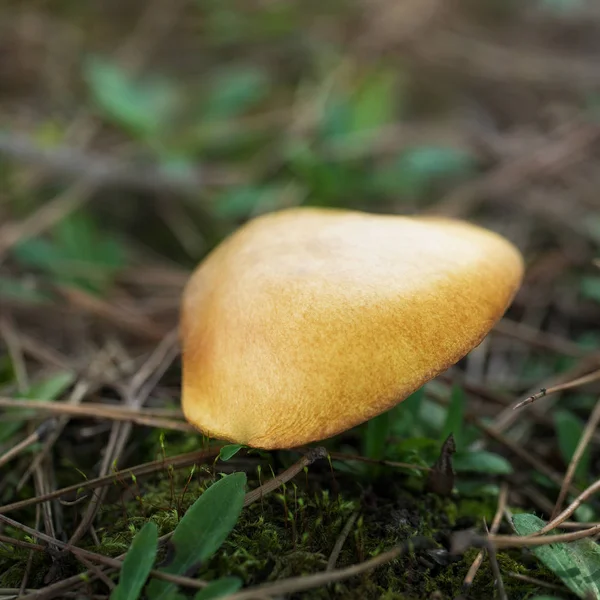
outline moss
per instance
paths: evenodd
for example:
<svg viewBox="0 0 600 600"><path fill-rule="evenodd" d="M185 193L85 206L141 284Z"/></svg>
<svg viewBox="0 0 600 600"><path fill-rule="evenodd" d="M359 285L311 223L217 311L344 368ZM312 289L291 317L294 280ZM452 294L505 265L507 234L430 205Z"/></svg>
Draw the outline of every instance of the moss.
<svg viewBox="0 0 600 600"><path fill-rule="evenodd" d="M344 544L337 563L338 568L366 560L412 536L423 536L434 539L438 545L438 553L421 552L401 557L365 575L295 596L300 599L369 598L386 598L390 600L422 600L437 591L444 597L455 597L461 593L464 579L477 551L471 551L456 559L451 558L445 549L453 529L467 518L471 523L481 522L482 517L490 518L495 509L491 500L462 499L454 500L423 493L413 486L407 490L399 481L367 494L351 486L343 495L336 495L327 489L311 487L299 476L297 485L292 483L245 509L236 527L218 553L201 569L200 576L210 580L225 575L237 575L248 585L323 571L334 545L347 521L355 511L360 510L360 515ZM206 473L188 484L188 491L184 497L172 490L182 490L190 474L180 473L162 477L146 489L143 498L143 517L141 502L129 499L124 505L107 506L103 511L102 547L98 551L115 554L124 551L134 534L148 518L156 522L161 533L172 530L180 516L213 479L205 479ZM484 562L473 585L472 597L493 597L495 585L488 563ZM510 571L533 575L532 570L525 568L515 555L501 553L499 559L503 572ZM505 583L513 599L525 598L536 589L517 580L509 579ZM536 564L536 577L544 572Z"/></svg>
<svg viewBox="0 0 600 600"><path fill-rule="evenodd" d="M450 556L446 550L453 529L480 522L483 515L488 519L495 508L489 499L448 499L424 493L415 486L408 487L396 474L386 473L390 478L367 492L350 479L336 485L345 492L337 494L302 477L245 509L237 525L221 548L201 570L199 576L210 580L226 575L237 575L248 585L323 571L334 546L349 518L358 511L359 515L343 546L337 562L337 568L365 561L413 536L424 536L434 540L439 548L434 552L421 551L403 556L364 575L294 596L294 598L319 600L384 598L390 600L421 600L438 591L444 597L457 597L461 592L464 579L477 551L471 551L459 558ZM148 519L156 523L161 535L174 529L181 516L213 480L213 468L207 467L203 469L160 472L151 482L123 482L111 490L111 503L103 506L98 516L97 531L101 545L87 548L114 557L125 552L134 536ZM16 549L10 556L0 554L1 584L7 587L20 585L28 552ZM503 573L511 571L554 580L552 576L532 562L533 567L524 566L521 553L501 553L498 557ZM471 598L494 597L494 582L485 560L473 584ZM505 581L511 600L526 599L537 588L507 577ZM49 558L36 553L36 572L44 573L50 565ZM257 478L249 476L250 486L258 486ZM75 565L73 571L81 570L81 565Z"/></svg>

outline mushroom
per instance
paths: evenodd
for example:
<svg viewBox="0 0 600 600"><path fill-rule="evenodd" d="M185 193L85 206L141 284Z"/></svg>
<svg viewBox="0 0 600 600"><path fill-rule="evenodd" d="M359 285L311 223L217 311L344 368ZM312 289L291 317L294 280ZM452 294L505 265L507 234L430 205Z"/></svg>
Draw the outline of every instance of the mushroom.
<svg viewBox="0 0 600 600"><path fill-rule="evenodd" d="M207 436L264 449L290 448L329 438L389 410L476 347L507 309L520 285L524 266L520 252L502 236L466 222L432 217L377 215L348 210L297 208L274 212L249 221L213 250L192 275L183 294L180 327L183 359L182 406L186 419Z"/></svg>

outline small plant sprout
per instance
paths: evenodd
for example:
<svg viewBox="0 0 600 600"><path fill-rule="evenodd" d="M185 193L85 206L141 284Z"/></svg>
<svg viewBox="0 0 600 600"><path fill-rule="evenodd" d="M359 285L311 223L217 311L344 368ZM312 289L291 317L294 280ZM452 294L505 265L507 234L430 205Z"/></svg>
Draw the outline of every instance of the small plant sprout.
<svg viewBox="0 0 600 600"><path fill-rule="evenodd" d="M510 242L495 233L464 222L439 218L365 214L357 211L310 208L297 208L271 213L250 221L215 249L194 272L184 292L180 327L183 350L183 380L182 403L185 417L203 433L238 444L266 449L291 448L331 437L386 412L476 347L503 315L520 286L523 273L522 255Z"/></svg>

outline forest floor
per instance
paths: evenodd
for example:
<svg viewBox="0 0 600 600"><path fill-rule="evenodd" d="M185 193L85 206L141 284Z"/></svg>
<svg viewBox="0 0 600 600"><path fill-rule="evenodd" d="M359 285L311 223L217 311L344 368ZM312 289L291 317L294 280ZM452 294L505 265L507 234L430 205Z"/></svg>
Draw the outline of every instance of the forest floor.
<svg viewBox="0 0 600 600"><path fill-rule="evenodd" d="M232 598L453 600L466 599L600 598L599 502L600 338L600 11L594 2L389 0L199 0L104 2L20 0L0 6L0 586L0 598ZM527 265L523 285L507 313L479 347L392 412L312 448L264 452L205 439L184 420L180 406L181 369L177 331L181 292L193 268L211 249L246 220L269 211L298 205L346 208L380 213L441 215L470 220L505 235L522 251ZM456 446L451 474L435 467L451 432ZM552 520L553 543L523 538ZM215 529L212 545L194 535L194 524ZM449 476L451 486L442 493L432 480ZM536 402L514 411L515 404L536 394Z"/></svg>

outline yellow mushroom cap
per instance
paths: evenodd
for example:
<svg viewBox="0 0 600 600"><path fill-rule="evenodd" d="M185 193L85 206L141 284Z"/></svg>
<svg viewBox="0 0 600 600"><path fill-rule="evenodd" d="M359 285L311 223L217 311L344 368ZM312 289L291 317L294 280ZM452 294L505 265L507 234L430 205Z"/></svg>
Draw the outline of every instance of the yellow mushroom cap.
<svg viewBox="0 0 600 600"><path fill-rule="evenodd" d="M180 327L183 356L182 406L186 419L208 436L265 449L289 448L329 438L391 408L477 346L509 306L523 277L523 260L518 250L501 236L468 223L436 218L365 214L357 211L299 208L272 213L250 221L219 245L194 271L184 291Z"/></svg>

